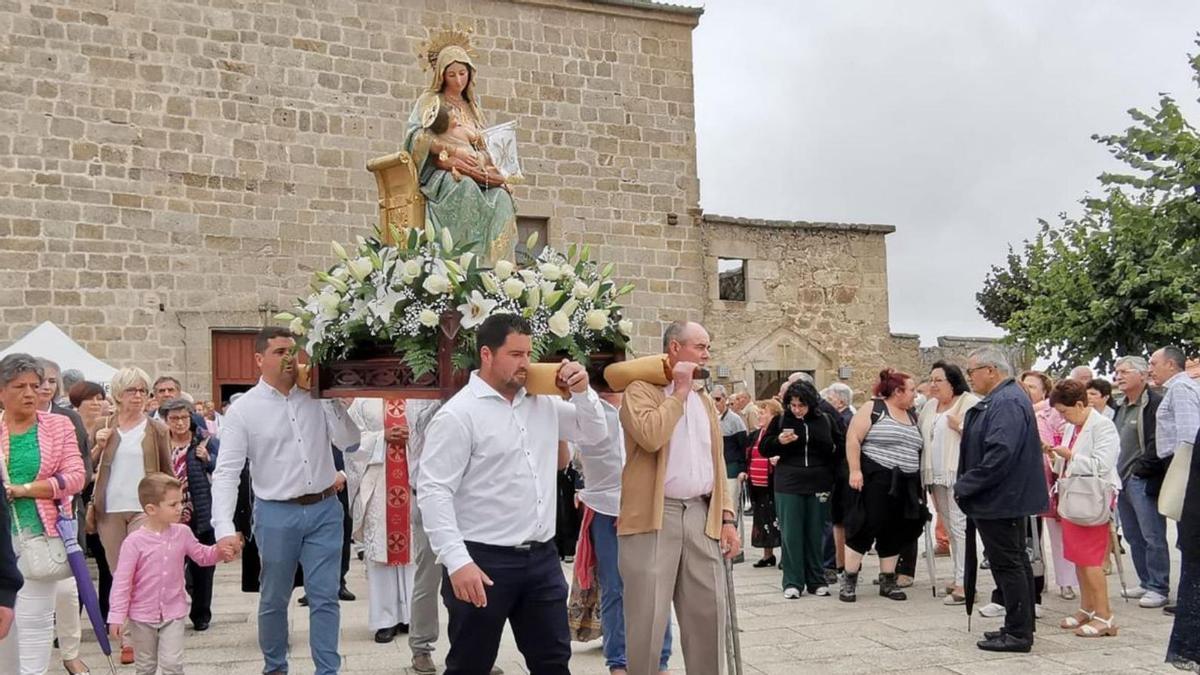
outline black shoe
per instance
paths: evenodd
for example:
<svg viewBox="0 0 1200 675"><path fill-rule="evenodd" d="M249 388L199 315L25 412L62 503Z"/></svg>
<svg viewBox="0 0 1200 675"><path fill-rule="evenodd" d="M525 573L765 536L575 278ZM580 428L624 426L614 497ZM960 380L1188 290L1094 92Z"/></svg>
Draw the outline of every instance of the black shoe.
<svg viewBox="0 0 1200 675"><path fill-rule="evenodd" d="M1176 614L1176 604L1170 604L1165 606L1164 606L1162 610L1164 614L1175 616Z"/></svg>
<svg viewBox="0 0 1200 675"><path fill-rule="evenodd" d="M342 601L356 601L356 596L348 590L345 586L340 586L338 593L338 599Z"/></svg>
<svg viewBox="0 0 1200 675"><path fill-rule="evenodd" d="M210 626L210 622L206 621L203 621L194 623L194 630L197 632L203 632L208 630Z"/></svg>
<svg viewBox="0 0 1200 675"><path fill-rule="evenodd" d="M769 556L761 559L752 565L752 567L757 568L765 568L774 566L777 564L777 560L775 556Z"/></svg>
<svg viewBox="0 0 1200 675"><path fill-rule="evenodd" d="M396 634L408 634L410 629L409 624L401 622L395 625L393 629Z"/></svg>
<svg viewBox="0 0 1200 675"><path fill-rule="evenodd" d="M1003 630L997 630L993 631L985 631L983 634L985 640L995 640L1001 638L1005 634Z"/></svg>
<svg viewBox="0 0 1200 675"><path fill-rule="evenodd" d="M905 592L900 589L897 584L897 575L894 573L879 573L879 595L897 601L903 601L907 600L907 596Z"/></svg>
<svg viewBox="0 0 1200 675"><path fill-rule="evenodd" d="M1032 645L1032 640L1025 640L1006 634L977 642L977 647L982 650L996 652L1014 652L1027 653L1031 651Z"/></svg>
<svg viewBox="0 0 1200 675"><path fill-rule="evenodd" d="M305 607L309 606L308 599L306 595L302 595L298 600L298 605Z"/></svg>
<svg viewBox="0 0 1200 675"><path fill-rule="evenodd" d="M392 642L396 634L396 631L394 627L388 627L376 631L374 637L374 642L381 644L386 644Z"/></svg>

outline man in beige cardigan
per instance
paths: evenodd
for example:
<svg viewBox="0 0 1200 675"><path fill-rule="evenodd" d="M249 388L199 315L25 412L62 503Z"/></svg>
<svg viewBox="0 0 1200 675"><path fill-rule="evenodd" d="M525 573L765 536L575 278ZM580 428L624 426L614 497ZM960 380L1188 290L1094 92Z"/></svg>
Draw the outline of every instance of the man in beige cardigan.
<svg viewBox="0 0 1200 675"><path fill-rule="evenodd" d="M686 672L696 675L721 673L725 641L726 587L721 556L731 558L739 552L740 542L734 526L735 512L726 489L722 436L712 399L692 386L695 369L709 360L709 334L700 324L674 321L664 332L663 345L673 377L665 388L637 380L627 387L620 415L628 458L623 471L619 521L619 569L623 579L628 671L629 675L651 675L657 671L662 643L674 599L682 641Z"/></svg>

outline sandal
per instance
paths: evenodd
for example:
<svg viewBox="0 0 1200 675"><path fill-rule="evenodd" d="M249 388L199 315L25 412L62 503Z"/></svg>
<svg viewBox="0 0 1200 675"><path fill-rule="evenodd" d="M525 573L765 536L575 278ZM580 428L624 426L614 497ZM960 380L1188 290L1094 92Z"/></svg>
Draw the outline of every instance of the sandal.
<svg viewBox="0 0 1200 675"><path fill-rule="evenodd" d="M1095 613L1080 609L1073 615L1065 617L1059 624L1060 628L1067 630L1077 629L1085 625L1090 621L1095 619Z"/></svg>
<svg viewBox="0 0 1200 675"><path fill-rule="evenodd" d="M1112 636L1117 636L1119 628L1114 625L1115 615L1110 616L1108 619L1103 619L1093 615L1092 620L1081 626L1075 631L1075 635L1080 637L1089 638ZM1104 628L1098 628L1096 624L1102 624Z"/></svg>
<svg viewBox="0 0 1200 675"><path fill-rule="evenodd" d="M91 671L87 664L78 659L75 659L82 664L82 670L77 671L73 671L68 664L68 661L63 661L64 670L70 675L90 675Z"/></svg>

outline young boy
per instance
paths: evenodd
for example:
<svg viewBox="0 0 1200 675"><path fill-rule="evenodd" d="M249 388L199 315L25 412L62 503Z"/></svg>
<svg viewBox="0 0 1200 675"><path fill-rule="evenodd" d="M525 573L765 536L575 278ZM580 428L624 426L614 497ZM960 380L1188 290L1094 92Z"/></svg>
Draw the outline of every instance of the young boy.
<svg viewBox="0 0 1200 675"><path fill-rule="evenodd" d="M150 473L138 485L139 500L147 517L142 528L130 534L122 545L110 595L109 630L113 639L120 639L128 621L128 631L135 650L135 668L137 675L154 675L160 670L165 675L181 675L183 671L184 619L187 615L189 602L184 585L184 556L190 557L197 565L211 566L234 558L232 549L201 545L187 526L179 524L182 510L181 482L164 473Z"/></svg>

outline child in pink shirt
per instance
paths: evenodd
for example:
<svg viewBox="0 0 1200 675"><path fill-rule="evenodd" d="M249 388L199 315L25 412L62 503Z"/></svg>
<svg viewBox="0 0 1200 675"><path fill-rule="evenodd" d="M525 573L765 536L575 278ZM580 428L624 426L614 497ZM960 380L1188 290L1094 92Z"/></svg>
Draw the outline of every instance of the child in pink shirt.
<svg viewBox="0 0 1200 675"><path fill-rule="evenodd" d="M184 618L188 614L189 602L184 583L185 555L199 565L209 566L234 558L232 550L200 544L187 526L179 524L182 510L181 482L165 473L150 473L138 485L139 500L147 517L142 528L128 535L121 547L118 565L113 574L108 621L111 636L118 640L127 629L135 651L135 668L137 675L154 675L161 669L162 675L179 675L183 674Z"/></svg>

